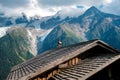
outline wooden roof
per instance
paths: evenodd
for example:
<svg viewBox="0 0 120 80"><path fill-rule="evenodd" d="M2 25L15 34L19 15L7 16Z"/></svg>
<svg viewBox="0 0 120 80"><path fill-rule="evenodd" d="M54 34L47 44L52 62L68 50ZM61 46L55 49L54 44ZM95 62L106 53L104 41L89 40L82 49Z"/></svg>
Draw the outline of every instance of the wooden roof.
<svg viewBox="0 0 120 80"><path fill-rule="evenodd" d="M82 62L84 63L78 63L77 65L69 67L70 68L65 69L58 73L53 76L52 75L53 80L86 80L87 79L96 73L108 66L117 60L120 59L120 55L113 54L109 54L107 55L96 56L89 58L86 59Z"/></svg>
<svg viewBox="0 0 120 80"><path fill-rule="evenodd" d="M58 65L66 61L75 57L80 54L81 54L86 51L94 47L99 45L100 46L105 48L114 53L119 53L119 51L114 49L107 44L99 40L90 40L92 41L88 41L73 45L65 47L59 48L58 48L51 50L45 52L27 61L22 63L23 64L18 64L18 65L13 67L10 72L7 78L7 80L25 80L35 76L39 74L41 74L46 71L53 68Z"/></svg>

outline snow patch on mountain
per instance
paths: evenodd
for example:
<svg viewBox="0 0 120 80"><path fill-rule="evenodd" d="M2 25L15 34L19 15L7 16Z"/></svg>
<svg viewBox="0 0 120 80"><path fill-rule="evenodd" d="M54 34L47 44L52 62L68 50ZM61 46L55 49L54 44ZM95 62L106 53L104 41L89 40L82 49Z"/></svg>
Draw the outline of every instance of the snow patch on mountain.
<svg viewBox="0 0 120 80"><path fill-rule="evenodd" d="M0 38L4 36L5 36L7 31L10 27L0 27Z"/></svg>
<svg viewBox="0 0 120 80"><path fill-rule="evenodd" d="M38 54L38 50L37 52L38 49L37 45L41 43L42 44L42 43L47 36L53 29L45 30L41 29L37 29L27 28L28 34L28 38L30 42L30 47L29 48L32 54L35 56ZM38 38L39 38L39 39L38 40ZM42 46L43 45L41 45L41 46ZM39 45L39 47L40 47L40 46Z"/></svg>
<svg viewBox="0 0 120 80"><path fill-rule="evenodd" d="M35 35L32 33L31 32L28 28L27 30L28 34L28 37L30 44L29 48L31 53L35 56L37 55L37 47L36 44L37 46L36 41L36 35Z"/></svg>
<svg viewBox="0 0 120 80"><path fill-rule="evenodd" d="M41 34L39 35L41 43L43 40L44 42L44 40L47 36L53 29L54 28L47 30Z"/></svg>
<svg viewBox="0 0 120 80"><path fill-rule="evenodd" d="M112 18L108 17L103 20L104 24L109 23L113 22L112 21Z"/></svg>
<svg viewBox="0 0 120 80"><path fill-rule="evenodd" d="M34 29L30 28L27 30L31 31L27 33L29 33L29 37L30 36L36 35L34 36L41 38L40 41L44 41L44 40L47 36L53 29L53 28L46 30L42 29L38 28L40 29Z"/></svg>

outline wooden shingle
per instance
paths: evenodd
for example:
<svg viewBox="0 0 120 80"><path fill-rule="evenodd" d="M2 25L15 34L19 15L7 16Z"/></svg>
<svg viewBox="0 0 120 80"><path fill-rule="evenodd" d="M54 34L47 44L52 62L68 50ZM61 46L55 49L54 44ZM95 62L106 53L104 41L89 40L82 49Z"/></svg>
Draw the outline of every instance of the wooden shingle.
<svg viewBox="0 0 120 80"><path fill-rule="evenodd" d="M58 48L51 50L45 52L27 61L17 65L12 68L10 73L9 74L7 78L7 80L24 80L29 79L36 76L37 75L39 75L55 67L56 66L57 66L62 63L67 61L77 56L94 47L99 45L99 46L103 47L113 53L118 54L119 52L119 51L114 49L114 48L111 47L107 44L99 40L90 40L92 41L88 41L84 42L69 46L60 48ZM90 66L89 63L89 61L84 64L86 66L77 65L77 67L73 67L64 71L63 71L59 73L54 76L52 77L57 80L57 79L60 80L62 77L62 80L66 79L67 78L65 77L70 78L72 78L70 79L75 78L73 79L82 77L90 72L94 69L96 69L96 67L98 67L103 64L109 62L109 58L108 60L105 56L105 58L101 58L103 57L97 59L97 57L92 59L90 57L90 63L92 62L96 61L96 62L91 68L91 64ZM73 71L73 69L78 70L79 72L75 71ZM83 69L81 70L80 67L81 68ZM111 56L110 59L111 61ZM115 59L117 60L116 57ZM89 69L87 68L90 67ZM69 73L72 72L74 73ZM80 71L79 70L80 70L82 71ZM79 74L81 75L78 75Z"/></svg>

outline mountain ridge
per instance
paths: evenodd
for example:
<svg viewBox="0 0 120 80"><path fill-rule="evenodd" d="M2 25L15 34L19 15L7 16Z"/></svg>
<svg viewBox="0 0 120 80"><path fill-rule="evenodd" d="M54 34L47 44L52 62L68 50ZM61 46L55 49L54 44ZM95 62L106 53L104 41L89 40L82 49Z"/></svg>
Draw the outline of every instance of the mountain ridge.
<svg viewBox="0 0 120 80"><path fill-rule="evenodd" d="M85 40L97 39L95 38L100 39L111 45L116 48L120 49L120 47L116 44L120 44L119 41L120 41L119 37L120 37L119 33L120 35L120 16L118 16L110 14L105 13L100 11L96 8L94 7L92 7L88 9L85 13L81 15L76 18L77 17L73 18L69 18L68 16L68 18L63 20L60 24L60 25L64 25L64 24L68 23L69 27L71 25L75 26L74 25L78 24L77 26L81 28L81 29L80 33L81 31L87 39ZM118 35L116 37L112 36L112 35L116 35L114 34ZM115 45L112 43L110 43L114 41L116 45ZM59 25L55 26L58 27L59 27ZM56 34L58 33L53 33ZM111 35L109 35L110 33ZM57 42L56 40L55 42ZM75 31L74 32L75 34Z"/></svg>
<svg viewBox="0 0 120 80"><path fill-rule="evenodd" d="M0 45L0 50L10 47L10 48L15 47L11 53L11 55L14 55L14 59L19 60L17 61L22 62L25 60L21 58L25 58L26 61L27 59L26 55L27 57L28 56L32 53L25 55L20 55L19 57L17 53L26 53L26 49L28 52L32 52L36 55L31 54L34 56L43 52L50 49L57 48L57 44L58 40L61 40L63 44L63 46L67 46L69 45L78 43L83 41L95 39L100 39L114 47L120 50L119 43L120 45L120 16L112 15L114 14L109 14L102 12L96 8L95 7L91 7L81 15L77 17L71 17L67 16L66 18L62 19L61 19L59 15L57 16L52 16L41 18L29 20L28 21L26 17L25 19L25 15L20 18L18 18L18 23L13 25L14 24L9 24L9 20L13 18L6 18L2 21L3 18L0 19L0 24L1 26L3 21L3 25L2 27L3 29L5 25L6 26L6 23L10 25L6 27L10 27L10 28L7 29L9 30L3 31L4 37L3 35L0 39L1 44L5 44L3 45L4 46ZM5 60L0 64L2 67L3 63L5 67L6 66L3 62L5 61L10 67L8 69L13 66L12 63L10 64L8 59L10 58L11 60L12 56L9 56L10 53L3 51L0 55L2 55L7 56L3 59L1 56L0 59L1 59ZM14 27L15 25L20 26L20 28L22 28L22 32L21 33L21 29L20 30L14 31ZM12 33L12 36L8 34L8 33ZM6 44L12 45L10 46L6 46ZM12 38L12 41L9 41L9 39L11 40ZM16 65L17 63L13 64ZM12 27L13 29L13 30L11 29ZM20 45L21 43L22 45L22 46ZM20 24L19 22L20 19ZM32 57L31 55L30 58ZM5 33L6 31L6 35ZM6 37L7 35L7 39ZM29 42L29 46L28 44Z"/></svg>

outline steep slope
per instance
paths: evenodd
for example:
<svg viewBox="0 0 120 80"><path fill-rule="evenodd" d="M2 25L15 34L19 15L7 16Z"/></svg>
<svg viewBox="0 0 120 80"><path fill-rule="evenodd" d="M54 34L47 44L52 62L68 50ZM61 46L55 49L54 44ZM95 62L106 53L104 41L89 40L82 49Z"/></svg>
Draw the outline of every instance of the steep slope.
<svg viewBox="0 0 120 80"><path fill-rule="evenodd" d="M36 29L30 28L26 28L29 34L30 39L29 37L30 41L29 39L30 43L30 51L36 56L37 55L39 50L42 49L43 45L43 43L45 39L48 35L49 33L50 35L50 32L54 29L43 30L45 29Z"/></svg>
<svg viewBox="0 0 120 80"><path fill-rule="evenodd" d="M58 40L61 40L63 42L63 46L67 46L73 44L78 43L87 39L85 38L84 34L80 31L82 30L79 26L78 28L79 25L78 24L74 25L66 23L62 24L60 24L60 25L55 27L49 34L45 39L43 43L43 47L39 50L39 54L40 53L49 49L56 48L57 48L57 44Z"/></svg>
<svg viewBox="0 0 120 80"><path fill-rule="evenodd" d="M119 45L117 44L120 44L120 16L118 16L110 14L104 13L100 11L96 8L94 7L92 7L85 12L82 16L81 15L80 21L81 19L80 24L83 28L86 28L87 26L88 30L86 33L86 37L88 40L95 39L97 38L102 40L114 47L118 49L120 49Z"/></svg>
<svg viewBox="0 0 120 80"><path fill-rule="evenodd" d="M58 45L57 44L58 39L60 39L64 42L63 43L64 46L69 44L73 44L80 41L79 40L78 38L81 38L81 41L84 40L99 39L103 40L104 41L114 47L118 49L120 49L119 45L120 43L120 16L118 16L110 14L105 13L100 11L95 7L94 6L90 8L85 12L85 13L77 17L72 18L66 17L65 19L61 20L60 17L57 17L52 19L52 17L45 22L46 24L50 23L46 27L44 23L44 29L46 29L51 28L51 24L53 24L52 28L55 28L47 37L44 42L44 45L49 45L46 48L45 46L42 48L46 50L49 49L54 48ZM69 39L68 36L71 36ZM67 42L68 44L65 43ZM74 37L73 35L74 33ZM52 21L54 22L51 22ZM57 23L58 22L60 23ZM58 27L59 26L61 27Z"/></svg>
<svg viewBox="0 0 120 80"><path fill-rule="evenodd" d="M5 80L5 79L7 76L9 72L11 67L22 62L27 60L28 59L32 58L33 56L29 50L29 43L28 36L25 34L27 34L27 30L25 28L21 27L12 27L14 28L10 28L7 32L7 33L4 37L0 38L0 80Z"/></svg>

